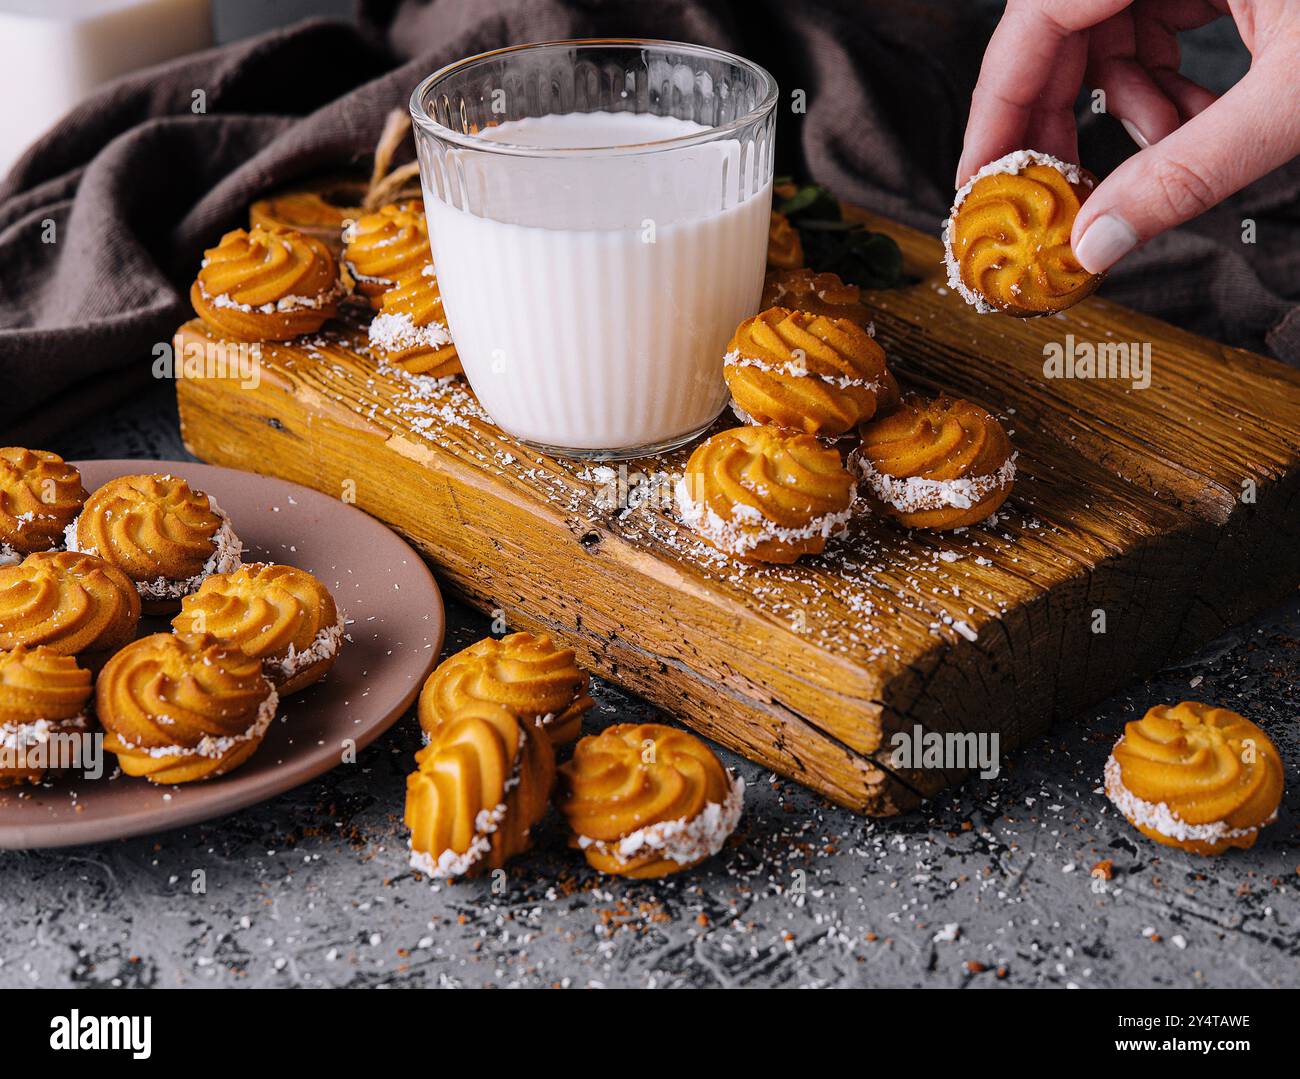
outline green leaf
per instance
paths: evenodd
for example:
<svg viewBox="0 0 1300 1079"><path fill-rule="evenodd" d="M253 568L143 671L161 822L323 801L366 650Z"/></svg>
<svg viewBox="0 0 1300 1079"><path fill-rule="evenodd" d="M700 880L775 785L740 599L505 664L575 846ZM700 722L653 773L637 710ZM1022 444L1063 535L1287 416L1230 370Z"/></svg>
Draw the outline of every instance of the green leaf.
<svg viewBox="0 0 1300 1079"><path fill-rule="evenodd" d="M819 272L833 272L847 283L870 289L898 287L903 281L903 263L900 249L892 239L884 234L871 232L860 226L844 229L829 229L810 223L799 227L807 264Z"/></svg>
<svg viewBox="0 0 1300 1079"><path fill-rule="evenodd" d="M896 288L903 280L901 252L893 240L885 235L868 231L859 223L844 221L838 200L827 188L815 183L800 184L789 198L776 200L775 209L787 216L798 229L804 247L806 263L817 272L834 272L847 283L866 288ZM776 187L793 182L788 176L774 180Z"/></svg>
<svg viewBox="0 0 1300 1079"><path fill-rule="evenodd" d="M800 224L806 220L839 221L842 217L838 201L827 189L817 184L806 184L800 186L790 198L779 201L777 210L790 218L793 223Z"/></svg>

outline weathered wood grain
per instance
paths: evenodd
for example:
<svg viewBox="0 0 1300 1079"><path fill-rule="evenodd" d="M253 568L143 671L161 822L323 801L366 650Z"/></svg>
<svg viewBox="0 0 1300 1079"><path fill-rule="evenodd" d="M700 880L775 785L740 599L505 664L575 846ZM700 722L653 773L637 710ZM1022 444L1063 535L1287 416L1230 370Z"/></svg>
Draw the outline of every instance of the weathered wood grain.
<svg viewBox="0 0 1300 1079"><path fill-rule="evenodd" d="M342 322L311 341L261 346L261 384L248 390L229 378L182 379L178 384L183 433L189 448L204 460L277 474L354 500L413 539L453 588L520 628L543 628L574 642L588 667L636 691L700 731L852 808L872 814L898 813L960 778L961 772L890 767L891 734L920 724L928 730L998 732L1004 754L1045 730L1054 716L1080 711L1289 592L1300 580L1300 375L1274 361L1210 342L1095 298L1055 318L1025 321L977 314L947 292L936 239L855 211L854 215L900 241L911 285L866 296L891 363L905 382L971 397L1003 417L1020 455L1017 488L996 521L951 537L907 532L868 517L824 556L791 567L747 568L722 558L675 523L665 482L633 484L633 492L658 494L640 505L608 504L607 469L542 457L502 435L481 412L461 381L445 387L376 368L357 326ZM1043 376L1043 346L1070 333L1080 340L1152 343L1152 385L1140 391L1115 381L1049 380ZM681 451L629 466L660 479L685 464ZM223 348L196 320L178 331L177 346ZM1097 610L1105 613L1105 633L1093 632Z"/></svg>

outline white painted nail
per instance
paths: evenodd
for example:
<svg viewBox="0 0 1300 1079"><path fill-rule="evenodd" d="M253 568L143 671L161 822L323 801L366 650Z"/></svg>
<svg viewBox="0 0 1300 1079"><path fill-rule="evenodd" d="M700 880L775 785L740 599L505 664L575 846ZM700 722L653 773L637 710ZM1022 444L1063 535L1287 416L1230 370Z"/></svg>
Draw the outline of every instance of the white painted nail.
<svg viewBox="0 0 1300 1079"><path fill-rule="evenodd" d="M1150 141L1135 124L1125 118L1120 120L1123 127L1137 145L1143 149L1147 148L1151 145Z"/></svg>
<svg viewBox="0 0 1300 1079"><path fill-rule="evenodd" d="M1100 273L1108 269L1137 245L1138 235L1131 225L1119 216L1108 213L1099 217L1089 225L1074 252L1079 263L1090 273Z"/></svg>

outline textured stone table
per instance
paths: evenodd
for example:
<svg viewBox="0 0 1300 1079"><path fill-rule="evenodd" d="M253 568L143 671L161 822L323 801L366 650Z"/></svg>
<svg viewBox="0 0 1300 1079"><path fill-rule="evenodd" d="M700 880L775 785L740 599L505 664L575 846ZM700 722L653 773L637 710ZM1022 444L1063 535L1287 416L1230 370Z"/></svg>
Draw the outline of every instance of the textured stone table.
<svg viewBox="0 0 1300 1079"><path fill-rule="evenodd" d="M1218 641L1201 655L1121 695L1011 758L996 781L972 781L913 815L886 821L861 820L738 758L723 754L749 785L745 815L730 847L703 867L665 882L633 883L601 878L567 849L553 819L494 895L490 880L435 886L407 871L401 816L405 775L419 736L409 716L350 765L259 807L207 824L150 838L50 852L0 853L0 986L550 986L1295 986L1300 980L1300 734L1300 602L1294 602ZM1102 765L1121 725L1155 703L1188 697L1217 701L1260 722L1282 749L1289 785L1279 819L1252 850L1208 861L1150 844L1118 817L1100 792ZM168 387L50 446L70 457L183 457ZM647 706L602 683L587 728L651 717ZM447 649L456 650L489 632L486 618L451 602ZM1102 858L1114 861L1113 880L1095 883L1089 871ZM192 892L195 870L202 870L207 892Z"/></svg>

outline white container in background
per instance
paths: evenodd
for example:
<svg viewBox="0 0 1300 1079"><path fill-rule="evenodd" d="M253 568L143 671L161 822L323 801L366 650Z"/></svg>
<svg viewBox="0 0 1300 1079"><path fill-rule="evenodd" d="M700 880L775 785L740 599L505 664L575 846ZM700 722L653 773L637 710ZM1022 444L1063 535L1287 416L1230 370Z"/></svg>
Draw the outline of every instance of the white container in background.
<svg viewBox="0 0 1300 1079"><path fill-rule="evenodd" d="M0 66L0 99L6 103L0 114L0 176L4 176L27 147L98 86L119 76L212 45L212 26L209 0L0 0L0 43L4 50L4 62ZM176 111L189 109L190 101L178 101Z"/></svg>
<svg viewBox="0 0 1300 1079"><path fill-rule="evenodd" d="M469 381L484 408L506 432L545 451L589 458L631 457L686 443L711 425L728 398L721 367L726 344L740 321L757 311L762 291L771 200L774 83L765 71L737 57L704 48L665 42L601 40L523 46L461 61L425 80L411 98L433 253L449 325Z"/></svg>

